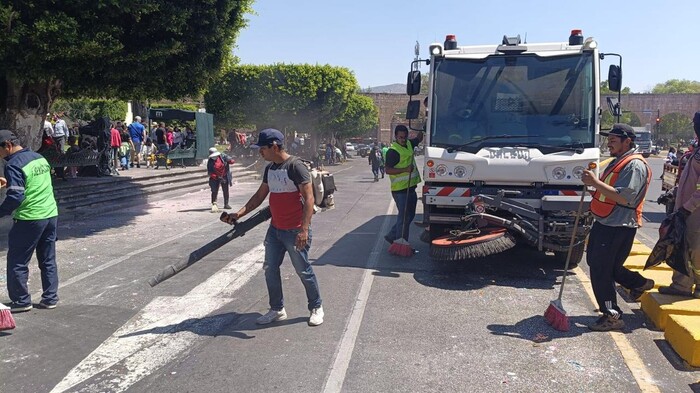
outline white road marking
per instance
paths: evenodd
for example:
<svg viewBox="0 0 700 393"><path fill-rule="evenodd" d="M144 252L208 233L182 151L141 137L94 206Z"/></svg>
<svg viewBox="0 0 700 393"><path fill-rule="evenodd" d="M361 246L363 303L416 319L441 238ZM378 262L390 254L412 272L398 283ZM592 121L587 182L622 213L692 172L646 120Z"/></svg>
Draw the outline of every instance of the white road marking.
<svg viewBox="0 0 700 393"><path fill-rule="evenodd" d="M323 393L341 392L342 388L359 332L372 285L373 284L375 269L382 251L384 243L383 234L387 233L390 225L390 221L396 218L392 215L393 209L393 201L391 201L383 222L381 228L380 235L376 241L364 272L361 285L354 304L352 311L341 340L335 352L335 358L324 387Z"/></svg>
<svg viewBox="0 0 700 393"><path fill-rule="evenodd" d="M62 392L74 388L78 391L123 392L135 383L167 364L203 338L192 330L202 330L203 318L231 301L230 296L252 278L259 270L258 263L264 259L264 245L259 245L233 261L182 297L158 297L152 301L80 363L72 369L62 381L52 389L52 393Z"/></svg>

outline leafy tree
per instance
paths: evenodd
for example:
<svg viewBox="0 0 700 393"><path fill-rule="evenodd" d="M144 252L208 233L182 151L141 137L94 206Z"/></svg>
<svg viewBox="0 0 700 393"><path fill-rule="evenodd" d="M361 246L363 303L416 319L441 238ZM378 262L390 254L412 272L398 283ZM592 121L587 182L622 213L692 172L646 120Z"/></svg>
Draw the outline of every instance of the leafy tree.
<svg viewBox="0 0 700 393"><path fill-rule="evenodd" d="M603 96L610 96L618 94L616 93L618 92L614 92L609 89L609 85L607 80L600 82L600 95ZM621 94L631 94L631 89L628 87L623 87L621 91Z"/></svg>
<svg viewBox="0 0 700 393"><path fill-rule="evenodd" d="M207 110L216 116L217 122L237 127L254 124L260 129L271 126L281 129L287 128L302 131L314 131L327 130L331 122L344 113L350 98L360 88L352 74L347 68L303 64L299 65L276 64L274 65L251 65L233 66L226 70L205 95Z"/></svg>
<svg viewBox="0 0 700 393"><path fill-rule="evenodd" d="M671 134L674 141L677 141L681 139L685 140L689 140L694 137L694 133L692 119L681 113L674 112L662 116L659 125L659 134Z"/></svg>
<svg viewBox="0 0 700 393"><path fill-rule="evenodd" d="M38 147L42 120L58 96L148 99L152 98L197 96L218 74L222 66L232 61L231 50L238 32L245 25L244 14L249 11L253 0L210 0L188 1L148 0L118 1L73 0L68 1L46 0L25 0L0 3L0 65L0 128L11 128L17 132L26 146Z"/></svg>
<svg viewBox="0 0 700 393"><path fill-rule="evenodd" d="M696 81L686 80L672 79L662 83L655 85L651 92L655 94L695 94L700 93L700 82Z"/></svg>
<svg viewBox="0 0 700 393"><path fill-rule="evenodd" d="M103 116L107 116L111 119L123 119L128 107L127 102L118 100L108 100L78 99L68 100L59 98L54 102L53 107L54 112L65 112L68 117L75 121L89 121Z"/></svg>
<svg viewBox="0 0 700 393"><path fill-rule="evenodd" d="M331 130L335 131L335 136L340 139L344 139L363 136L376 128L378 124L378 110L371 98L357 94L352 94L349 99L345 111L329 124Z"/></svg>

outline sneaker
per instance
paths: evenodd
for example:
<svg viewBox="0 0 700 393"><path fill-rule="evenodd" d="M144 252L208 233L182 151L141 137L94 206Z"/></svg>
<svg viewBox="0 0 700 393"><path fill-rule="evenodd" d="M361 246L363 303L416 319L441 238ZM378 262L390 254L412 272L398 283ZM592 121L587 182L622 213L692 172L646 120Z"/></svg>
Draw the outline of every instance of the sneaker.
<svg viewBox="0 0 700 393"><path fill-rule="evenodd" d="M624 329L625 325L624 321L620 318L616 319L609 315L603 315L593 324L588 326L590 330L597 331L604 331L619 330Z"/></svg>
<svg viewBox="0 0 700 393"><path fill-rule="evenodd" d="M11 313L16 313L29 311L33 308L32 304L25 305L21 305L17 303L13 302L9 303L5 305L11 308L10 309Z"/></svg>
<svg viewBox="0 0 700 393"><path fill-rule="evenodd" d="M317 326L322 324L323 323L324 313L322 306L317 307L319 308L314 308L310 313L310 317L308 323L309 326Z"/></svg>
<svg viewBox="0 0 700 393"><path fill-rule="evenodd" d="M42 300L37 306L37 308L44 309L54 309L57 307L57 303L47 303Z"/></svg>
<svg viewBox="0 0 700 393"><path fill-rule="evenodd" d="M283 309L278 311L270 309L267 313L263 315L256 319L256 323L260 325L270 324L271 322L286 320L287 316L285 309Z"/></svg>
<svg viewBox="0 0 700 393"><path fill-rule="evenodd" d="M229 210L233 208L229 205L227 203L224 207L224 209L225 209Z"/></svg>
<svg viewBox="0 0 700 393"><path fill-rule="evenodd" d="M692 293L689 291L684 291L672 286L661 286L658 288L658 292L662 294L678 296L687 297L691 297Z"/></svg>
<svg viewBox="0 0 700 393"><path fill-rule="evenodd" d="M214 202L213 204L212 202L211 211L213 213L218 213L220 211L216 202Z"/></svg>
<svg viewBox="0 0 700 393"><path fill-rule="evenodd" d="M653 289L655 285L654 281L650 279L647 279L644 285L640 287L636 288L630 290L630 295L635 301L639 300L639 299L645 291Z"/></svg>

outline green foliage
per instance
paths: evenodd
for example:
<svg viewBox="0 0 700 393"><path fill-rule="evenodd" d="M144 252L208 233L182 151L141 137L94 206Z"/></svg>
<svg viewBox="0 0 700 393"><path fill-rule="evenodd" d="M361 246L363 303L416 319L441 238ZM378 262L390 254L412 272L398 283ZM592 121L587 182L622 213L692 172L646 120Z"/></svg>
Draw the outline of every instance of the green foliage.
<svg viewBox="0 0 700 393"><path fill-rule="evenodd" d="M600 94L601 96L605 96L616 95L617 93L618 92L614 92L609 89L608 81L607 80L600 82ZM630 88L628 87L623 87L621 93L622 94L630 94L632 93Z"/></svg>
<svg viewBox="0 0 700 393"><path fill-rule="evenodd" d="M194 104L189 104L180 102L176 102L171 104L153 103L149 106L152 108L168 108L182 110L195 112L198 110L198 106Z"/></svg>
<svg viewBox="0 0 700 393"><path fill-rule="evenodd" d="M628 124L635 127L643 125L638 115L632 112L623 112L619 122ZM602 114L601 121L601 129L611 129L613 124L617 122L617 120L608 110L604 110Z"/></svg>
<svg viewBox="0 0 700 393"><path fill-rule="evenodd" d="M81 120L84 121L91 121L100 117L107 116L112 120L124 120L128 107L127 102L116 100L77 99L70 100L62 99L58 99L54 104L52 108L54 112L65 112L67 117L75 121Z"/></svg>
<svg viewBox="0 0 700 393"><path fill-rule="evenodd" d="M672 140L675 141L682 139L687 141L694 138L694 133L692 119L681 113L677 113L673 112L662 116L661 118L659 134L668 134L672 135Z"/></svg>
<svg viewBox="0 0 700 393"><path fill-rule="evenodd" d="M215 115L218 124L226 124L238 127L254 124L260 129L267 127L305 131L327 131L332 122L345 111L349 101L359 87L352 73L346 68L323 65L299 65L275 64L273 65L251 65L233 66L223 72L219 80L213 84L205 96L207 110Z"/></svg>
<svg viewBox="0 0 700 393"><path fill-rule="evenodd" d="M76 0L66 1L24 0L0 3L0 65L0 78L35 82L61 80L63 93L71 97L150 98L197 96L218 74L221 67L232 60L231 51L239 30L245 26L244 14L250 11L252 0L209 0L187 1L145 0L120 1L112 0Z"/></svg>
<svg viewBox="0 0 700 393"><path fill-rule="evenodd" d="M378 116L378 110L371 98L357 94L354 94L349 98L347 106L342 114L330 123L330 127L334 132L337 138L342 139L364 136L377 127L379 119Z"/></svg>
<svg viewBox="0 0 700 393"><path fill-rule="evenodd" d="M696 81L686 80L672 79L662 83L655 85L651 92L655 94L695 94L700 93L700 82Z"/></svg>

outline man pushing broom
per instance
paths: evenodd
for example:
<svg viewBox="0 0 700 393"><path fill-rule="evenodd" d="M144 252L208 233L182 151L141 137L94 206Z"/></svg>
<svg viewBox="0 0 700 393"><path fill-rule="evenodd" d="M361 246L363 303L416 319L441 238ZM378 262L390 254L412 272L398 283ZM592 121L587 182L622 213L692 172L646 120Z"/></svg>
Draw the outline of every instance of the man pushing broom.
<svg viewBox="0 0 700 393"><path fill-rule="evenodd" d="M395 140L386 153L385 169L390 179L392 196L397 206L398 212L396 223L384 237L386 241L390 243L389 252L394 255L405 256L411 256L414 251L408 242L410 224L415 215L417 202L416 186L422 181L414 159L414 149L423 139L423 133L419 133L415 138L408 140L408 128L404 125L396 125L394 132Z"/></svg>

